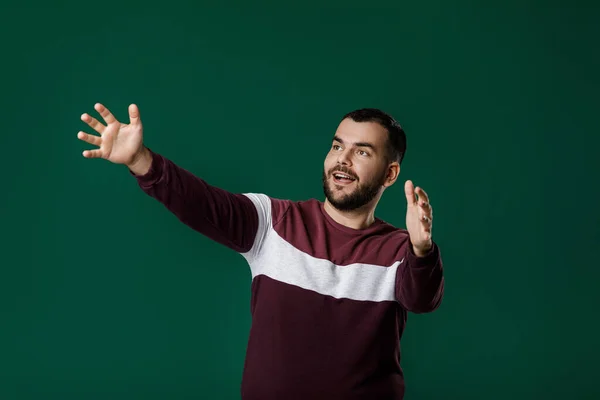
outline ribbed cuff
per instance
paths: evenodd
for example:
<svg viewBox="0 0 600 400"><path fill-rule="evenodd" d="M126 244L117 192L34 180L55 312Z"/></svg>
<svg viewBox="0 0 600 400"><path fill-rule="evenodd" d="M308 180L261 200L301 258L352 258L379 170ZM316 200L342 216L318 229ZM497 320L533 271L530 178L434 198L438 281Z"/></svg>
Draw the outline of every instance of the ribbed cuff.
<svg viewBox="0 0 600 400"><path fill-rule="evenodd" d="M149 187L159 181L162 176L163 170L163 160L161 156L157 153L153 152L151 149L147 148L150 153L152 157L152 160L150 168L146 174L142 175L137 175L130 170L129 171L131 175L135 177L139 184L143 187Z"/></svg>
<svg viewBox="0 0 600 400"><path fill-rule="evenodd" d="M434 241L431 247L427 254L421 257L417 256L414 252L412 243L409 240L409 248L407 252L407 257L408 265L412 268L424 268L431 267L437 263L439 256L439 249L436 243Z"/></svg>

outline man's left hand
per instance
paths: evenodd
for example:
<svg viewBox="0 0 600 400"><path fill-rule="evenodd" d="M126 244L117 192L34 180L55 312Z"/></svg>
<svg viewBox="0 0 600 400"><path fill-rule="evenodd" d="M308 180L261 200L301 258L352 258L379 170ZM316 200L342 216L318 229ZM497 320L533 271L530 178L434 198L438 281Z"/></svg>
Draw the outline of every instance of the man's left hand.
<svg viewBox="0 0 600 400"><path fill-rule="evenodd" d="M415 254L420 257L426 255L432 246L432 208L430 204L429 199L425 191L419 187L415 188L412 181L408 180L405 184L405 192L407 200L407 206L406 225Z"/></svg>

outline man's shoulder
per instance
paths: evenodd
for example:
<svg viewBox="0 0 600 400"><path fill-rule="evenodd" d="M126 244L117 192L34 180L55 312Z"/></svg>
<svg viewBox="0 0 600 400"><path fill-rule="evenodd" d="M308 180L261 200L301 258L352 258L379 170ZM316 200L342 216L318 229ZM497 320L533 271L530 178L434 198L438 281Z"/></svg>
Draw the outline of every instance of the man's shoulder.
<svg viewBox="0 0 600 400"><path fill-rule="evenodd" d="M289 216L295 220L311 218L321 218L321 202L314 198L298 200L275 198L271 198L274 219L279 220L285 216Z"/></svg>
<svg viewBox="0 0 600 400"><path fill-rule="evenodd" d="M321 202L314 198L297 200L282 198L262 193L245 193L245 196L251 199L257 208L262 209L270 214L273 221L279 220L285 216L291 214L295 215L295 217L318 217L318 213L320 212Z"/></svg>
<svg viewBox="0 0 600 400"><path fill-rule="evenodd" d="M393 234L402 236L403 235L407 235L408 231L404 228L396 226L393 224L387 221L380 218L375 218L375 222L378 226L382 232L384 232L388 234Z"/></svg>

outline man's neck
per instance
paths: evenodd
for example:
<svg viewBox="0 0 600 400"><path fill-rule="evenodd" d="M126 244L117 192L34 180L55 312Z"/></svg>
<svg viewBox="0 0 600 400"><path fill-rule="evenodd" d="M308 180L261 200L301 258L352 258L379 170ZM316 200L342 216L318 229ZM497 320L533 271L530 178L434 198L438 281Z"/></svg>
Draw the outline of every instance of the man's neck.
<svg viewBox="0 0 600 400"><path fill-rule="evenodd" d="M351 211L341 211L337 209L327 200L325 200L324 205L325 212L335 221L340 224L353 229L364 229L370 226L375 220L374 214L375 208L371 205L366 205L359 209Z"/></svg>

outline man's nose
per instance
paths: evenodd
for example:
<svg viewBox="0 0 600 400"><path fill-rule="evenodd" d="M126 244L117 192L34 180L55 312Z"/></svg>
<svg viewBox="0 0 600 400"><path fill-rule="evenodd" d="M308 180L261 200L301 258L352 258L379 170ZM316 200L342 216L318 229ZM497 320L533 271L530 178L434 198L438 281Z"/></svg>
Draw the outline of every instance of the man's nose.
<svg viewBox="0 0 600 400"><path fill-rule="evenodd" d="M340 152L340 153L337 160L338 164L346 165L350 165L352 164L351 162L350 151L346 150L344 150Z"/></svg>

